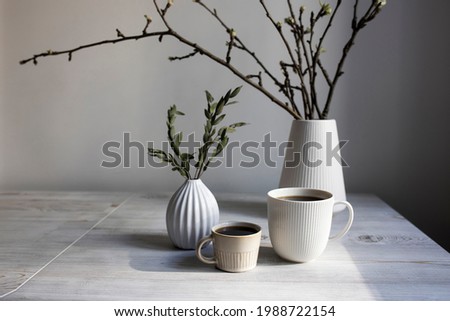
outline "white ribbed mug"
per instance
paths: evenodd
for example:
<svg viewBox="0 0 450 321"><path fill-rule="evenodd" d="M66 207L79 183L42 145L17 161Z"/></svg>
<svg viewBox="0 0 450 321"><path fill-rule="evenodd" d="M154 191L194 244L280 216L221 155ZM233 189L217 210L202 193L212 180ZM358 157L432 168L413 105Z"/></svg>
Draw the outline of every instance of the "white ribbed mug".
<svg viewBox="0 0 450 321"><path fill-rule="evenodd" d="M258 256L261 237L261 226L252 223L242 222L226 222L212 227L210 235L203 238L197 243L196 251L196 255L201 262L208 264L214 264L219 269L229 272L242 272L250 270L256 266ZM213 241L214 253L214 257L205 257L201 252L204 244Z"/></svg>
<svg viewBox="0 0 450 321"><path fill-rule="evenodd" d="M273 190L268 193L268 218L270 239L275 252L281 257L287 260L297 262L307 262L315 259L320 256L327 246L328 240L339 239L347 233L353 223L354 212L351 204L345 201L335 201L333 196L330 192L316 189L291 187L293 188L281 188ZM348 221L343 229L335 235L330 237L330 233L334 206L339 204L343 204L347 207L349 215Z"/></svg>

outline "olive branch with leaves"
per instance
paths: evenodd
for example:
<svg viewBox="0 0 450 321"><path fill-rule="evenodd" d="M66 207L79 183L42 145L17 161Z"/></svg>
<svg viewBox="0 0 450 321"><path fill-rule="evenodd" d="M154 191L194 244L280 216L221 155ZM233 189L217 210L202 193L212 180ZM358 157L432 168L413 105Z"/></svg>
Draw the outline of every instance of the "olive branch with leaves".
<svg viewBox="0 0 450 321"><path fill-rule="evenodd" d="M176 132L175 125L176 116L184 116L185 114L177 109L176 105L172 105L167 112L167 121L168 139L173 153L167 153L161 149L148 148L149 156L158 158L162 161L171 165L173 171L178 171L181 175L187 179L199 179L202 174L206 171L211 161L222 153L229 141L228 134L233 132L239 127L247 125L245 122L239 122L224 126L218 127L227 115L223 113L225 107L236 103L236 101L230 101L230 99L235 98L242 88L238 87L233 90L230 90L216 102L210 92L206 91L207 106L204 110L206 121L202 140L202 144L198 149L197 153L188 153L180 151L180 146L183 140L183 132ZM192 169L192 163L195 170Z"/></svg>
<svg viewBox="0 0 450 321"><path fill-rule="evenodd" d="M327 119L333 95L338 81L343 74L344 64L357 36L363 28L377 16L386 4L388 0L365 0L370 3L364 9L360 9L360 0L351 0L353 4L352 17L349 25L351 31L341 51L336 54L339 58L337 65L331 72L322 59L325 52L325 41L341 7L343 0L332 0L335 6L318 1L318 9L307 8L303 5L294 6L294 0L285 0L287 17L274 18L265 0L258 0L262 14L275 29L281 44L277 50L284 49L288 60L279 60L279 73L270 70L255 51L242 39L238 36L238 32L221 18L217 9L209 7L203 0L193 0L194 4L198 5L218 23L225 30L226 43L223 55L214 54L210 49L186 38L174 29L169 21L170 12L175 5L173 0L153 0L154 7L164 26L163 30L149 31L153 20L151 16L145 15L145 25L141 33L127 36L117 28L115 38L87 44L72 49L58 51L48 50L20 61L21 65L29 62L38 63L38 59L49 56L68 55L68 60L72 61L74 52L101 45L132 41L156 36L161 43L165 37L172 37L193 50L186 55L168 57L171 61L187 59L200 54L223 66L244 82L257 90L296 119ZM241 52L250 57L255 64L256 70L251 73L243 73L232 59L235 51ZM322 100L318 88L322 82L326 87ZM265 82L268 78L273 85L275 89L267 87ZM272 0L279 5L280 0Z"/></svg>

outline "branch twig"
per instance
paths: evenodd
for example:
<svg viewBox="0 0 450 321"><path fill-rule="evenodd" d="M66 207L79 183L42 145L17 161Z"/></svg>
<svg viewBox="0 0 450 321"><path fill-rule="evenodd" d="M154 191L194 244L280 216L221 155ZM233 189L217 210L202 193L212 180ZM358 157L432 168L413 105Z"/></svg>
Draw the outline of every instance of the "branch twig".
<svg viewBox="0 0 450 321"><path fill-rule="evenodd" d="M114 44L126 41L137 40L150 37L170 35L170 31L159 31L155 32L147 33L139 35L118 37L118 38L100 41L80 46L72 49L59 51L48 50L48 51L37 54L30 58L19 61L21 65L25 64L31 61L36 65L38 61L38 58L50 56L68 55L70 60L75 52L85 49L89 48L103 45L108 44Z"/></svg>
<svg viewBox="0 0 450 321"><path fill-rule="evenodd" d="M201 0L193 0L210 14L225 30L228 36L227 47L222 58L199 44L191 41L173 29L167 18L169 12L174 5L174 0L165 0L165 5L159 6L159 0L152 1L165 30L149 32L152 21L151 17L145 15L146 22L141 34L131 35L124 35L120 30L116 29L116 38L90 43L70 49L57 51L48 50L20 61L22 65L32 61L36 65L39 59L50 56L67 55L70 62L76 52L93 47L153 37L157 37L160 42L167 36L174 38L190 48L191 52L182 56L169 56L171 61L188 59L198 54L202 55L223 66L240 79L260 92L296 119L313 119L316 113L319 118L327 118L331 102L338 80L342 76L344 64L358 34L366 25L376 17L386 3L384 0L372 0L362 17L358 19L358 10L359 0L354 0L353 13L351 24L351 34L344 46L334 74L330 75L321 60L322 47L343 0L336 0L336 5L334 9L328 4L320 4L320 9L316 12L310 11L309 27L303 19L306 8L300 5L296 16L292 0L286 0L290 16L283 20L288 25L295 44L291 44L292 39L287 37L283 31L283 24L274 19L264 0L258 0L266 16L279 35L290 62L281 61L280 65L282 77L271 72L255 52L251 50L238 36L234 29L229 27L219 15L216 9L212 9ZM244 73L231 63L234 47L252 58L259 70L255 73ZM322 110L319 105L317 89L317 80L319 76L323 77L328 86L328 91ZM285 103L263 85L263 75L271 79L273 83L287 100ZM330 15L317 42L314 31L316 26L323 17ZM303 105L303 116L299 111L296 100L296 91L300 92ZM292 82L296 73L299 83Z"/></svg>
<svg viewBox="0 0 450 321"><path fill-rule="evenodd" d="M373 0L363 17L358 20L358 10L359 0L355 0L353 8L353 16L351 25L352 29L352 32L342 51L342 54L337 67L332 81L329 90L322 114L322 118L327 118L329 111L330 105L338 79L343 75L343 67L347 57L350 50L353 46L357 35L366 25L368 21L372 20L379 12L382 5L381 1L377 1Z"/></svg>

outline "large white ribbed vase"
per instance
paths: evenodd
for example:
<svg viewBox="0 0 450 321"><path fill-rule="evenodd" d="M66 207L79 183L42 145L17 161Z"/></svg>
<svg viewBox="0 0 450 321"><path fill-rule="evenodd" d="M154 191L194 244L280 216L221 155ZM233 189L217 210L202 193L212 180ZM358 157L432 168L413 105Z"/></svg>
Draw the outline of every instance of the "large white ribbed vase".
<svg viewBox="0 0 450 321"><path fill-rule="evenodd" d="M338 132L335 120L332 119L328 120L293 120L290 133L289 140L293 144L291 149L287 147L279 187L306 187L324 190L331 192L338 201L346 201L346 194L342 166L340 157ZM344 208L337 207L336 209L340 210Z"/></svg>
<svg viewBox="0 0 450 321"><path fill-rule="evenodd" d="M186 180L183 184L174 194L171 198L167 207L166 216L166 225L169 236L174 245L182 249L195 249L198 241L205 236L210 234L212 226L218 224L219 218L219 210L217 202L213 194L199 178L195 180Z"/></svg>

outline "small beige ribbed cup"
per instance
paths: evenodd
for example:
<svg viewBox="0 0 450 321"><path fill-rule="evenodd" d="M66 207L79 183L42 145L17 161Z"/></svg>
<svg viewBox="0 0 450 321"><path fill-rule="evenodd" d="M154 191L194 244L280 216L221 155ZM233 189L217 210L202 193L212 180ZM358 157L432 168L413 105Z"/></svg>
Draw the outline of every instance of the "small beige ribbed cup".
<svg viewBox="0 0 450 321"><path fill-rule="evenodd" d="M287 260L297 262L307 262L315 259L320 256L327 246L328 240L340 238L346 234L352 225L354 215L352 206L347 201L335 201L333 195L326 191L307 188L297 188L282 188L273 190L268 193L268 215L269 233L272 245L276 253L281 257ZM343 204L348 208L349 216L346 226L337 234L330 237L330 233L333 213L333 207L339 204ZM318 199L301 201L292 199L298 196L312 198Z"/></svg>
<svg viewBox="0 0 450 321"><path fill-rule="evenodd" d="M207 264L215 264L218 269L229 272L242 272L250 270L256 266L258 256L261 237L261 227L253 223L241 222L228 222L214 226L211 231L211 235L202 238L198 243L196 249L196 254L199 260ZM213 242L214 252L214 257L204 257L201 252L204 245L211 241ZM246 231L244 235L229 235L233 231Z"/></svg>

